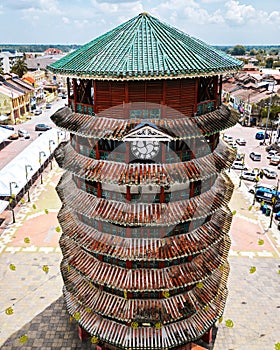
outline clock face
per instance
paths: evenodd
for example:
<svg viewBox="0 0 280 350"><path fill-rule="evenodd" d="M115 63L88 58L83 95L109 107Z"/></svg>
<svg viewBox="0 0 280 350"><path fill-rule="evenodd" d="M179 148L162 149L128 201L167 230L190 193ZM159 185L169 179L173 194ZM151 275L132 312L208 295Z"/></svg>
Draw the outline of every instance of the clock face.
<svg viewBox="0 0 280 350"><path fill-rule="evenodd" d="M134 156L140 159L151 159L155 157L158 153L160 149L160 145L158 141L154 141L146 140L148 141L143 141L139 140L141 141L133 141L131 147L132 152Z"/></svg>

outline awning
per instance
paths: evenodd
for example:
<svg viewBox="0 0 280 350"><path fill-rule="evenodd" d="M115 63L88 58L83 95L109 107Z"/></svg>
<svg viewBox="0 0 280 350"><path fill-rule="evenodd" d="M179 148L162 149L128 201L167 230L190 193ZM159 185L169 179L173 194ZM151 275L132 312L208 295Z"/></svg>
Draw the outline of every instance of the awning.
<svg viewBox="0 0 280 350"><path fill-rule="evenodd" d="M8 197L12 194L17 195L30 179L48 159L57 147L60 142L63 141L64 132L62 133L58 129L54 128L45 132L44 132L28 146L0 171L0 197Z"/></svg>
<svg viewBox="0 0 280 350"><path fill-rule="evenodd" d="M0 214L8 207L9 203L8 201L0 200Z"/></svg>

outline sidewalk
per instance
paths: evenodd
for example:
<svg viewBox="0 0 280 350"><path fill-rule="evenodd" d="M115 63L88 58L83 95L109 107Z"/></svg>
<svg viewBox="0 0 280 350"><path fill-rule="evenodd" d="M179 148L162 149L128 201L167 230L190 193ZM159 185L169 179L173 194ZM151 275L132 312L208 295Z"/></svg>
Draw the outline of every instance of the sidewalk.
<svg viewBox="0 0 280 350"><path fill-rule="evenodd" d="M62 172L54 162L54 169L43 174L43 186L38 181L31 195L31 203L25 203L16 212L16 223L8 225L0 234L0 348L4 350L51 350L90 349L95 347L90 341L81 342L78 337L76 322L70 319L66 311L62 295L63 282L60 273L61 252L58 243L61 232L57 232L58 224L56 216L61 204L54 188ZM280 342L280 284L279 233L275 225L271 229L266 231L269 223L269 218L261 215L257 208L248 211L252 198L243 184L238 189L239 179L230 174L236 187L230 206L231 210L236 210L230 232L232 243L229 258L231 269L228 285L229 293L222 322L217 324L213 350L274 350L276 343ZM226 320L232 320L234 325L232 328L226 326Z"/></svg>

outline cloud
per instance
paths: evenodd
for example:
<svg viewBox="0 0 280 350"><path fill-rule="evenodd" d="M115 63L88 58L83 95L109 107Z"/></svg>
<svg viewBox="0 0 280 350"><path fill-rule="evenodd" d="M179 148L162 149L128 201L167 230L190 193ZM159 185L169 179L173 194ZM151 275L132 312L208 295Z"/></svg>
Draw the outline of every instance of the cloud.
<svg viewBox="0 0 280 350"><path fill-rule="evenodd" d="M70 19L66 17L62 17L62 22L66 24L70 23Z"/></svg>
<svg viewBox="0 0 280 350"><path fill-rule="evenodd" d="M244 24L248 21L255 19L257 14L255 8L251 5L244 5L239 3L239 1L231 0L226 3L225 6L227 9L225 14L225 18L229 21L229 25L240 25Z"/></svg>

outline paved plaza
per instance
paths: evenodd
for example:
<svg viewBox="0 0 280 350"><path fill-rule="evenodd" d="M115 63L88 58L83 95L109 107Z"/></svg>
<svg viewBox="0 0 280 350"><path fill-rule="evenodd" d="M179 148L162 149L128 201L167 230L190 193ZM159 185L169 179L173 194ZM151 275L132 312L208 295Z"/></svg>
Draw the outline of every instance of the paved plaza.
<svg viewBox="0 0 280 350"><path fill-rule="evenodd" d="M62 255L59 246L59 226L56 216L60 207L60 201L55 191L55 187L62 173L54 162L53 170L48 169L43 175L44 183L37 182L31 191L31 202L21 204L16 210L16 223L12 225L10 212L5 212L6 218L0 229L0 348L4 350L32 350L36 349L47 350L90 349L95 347L90 341L82 342L78 339L77 324L67 313L62 295L62 280L59 267ZM257 205L252 207L252 197L242 183L239 188L239 179L230 173L236 188L230 204L231 210L236 211L230 233L232 242L229 259L231 267L228 286L229 294L223 319L217 322L214 343L209 349L218 350L274 350L276 344L280 342L280 235L275 224L269 230L269 217L261 215Z"/></svg>

